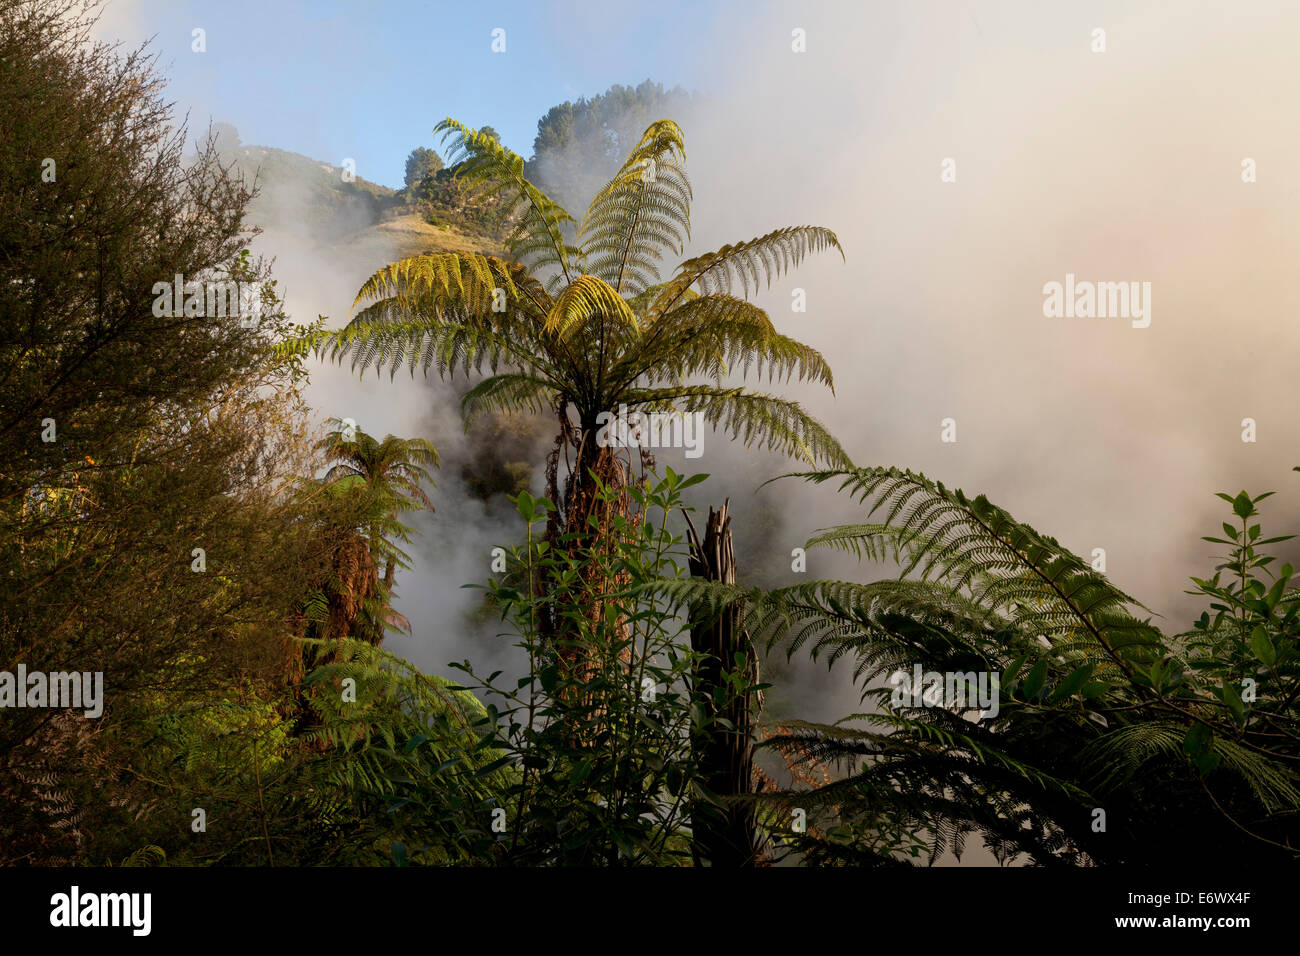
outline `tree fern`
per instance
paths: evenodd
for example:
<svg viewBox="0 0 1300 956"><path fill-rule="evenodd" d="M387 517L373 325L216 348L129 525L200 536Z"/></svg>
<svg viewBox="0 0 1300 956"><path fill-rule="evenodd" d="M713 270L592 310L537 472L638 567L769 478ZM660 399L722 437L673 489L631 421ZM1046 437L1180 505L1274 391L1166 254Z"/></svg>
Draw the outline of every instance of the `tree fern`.
<svg viewBox="0 0 1300 956"><path fill-rule="evenodd" d="M657 264L665 252L679 253L689 233L691 190L685 167L685 146L681 129L669 119L653 123L630 152L615 177L597 193L585 215L579 231L584 267L596 276L609 283L618 294L634 296L653 284L659 275Z"/></svg>
<svg viewBox="0 0 1300 956"><path fill-rule="evenodd" d="M917 474L892 468L812 472L802 476L815 483L839 479L842 490L867 507L867 517L882 512L883 522L832 528L810 539L809 547L826 546L873 558L895 557L906 575L915 572L923 580L938 578L953 592L964 592L992 613L1006 615L1024 632L1043 636L1055 652L1127 674L1164 652L1160 632L1130 610L1144 607L1054 540L1019 522L981 495L973 499Z"/></svg>
<svg viewBox="0 0 1300 956"><path fill-rule="evenodd" d="M523 161L492 138L448 118L437 128L453 142L449 158L456 175L508 201L513 225L506 258L452 253L411 257L380 269L360 288L349 325L338 331L314 329L282 350L298 354L306 347L360 369L414 370L503 376L473 389L462 404L465 412L555 409L577 481L569 494L561 495L556 477L548 491L566 513L593 499L585 477L603 454L595 439L599 415L622 410L703 412L705 420L751 442L814 464L848 464L840 444L796 402L723 385L727 376L767 375L770 380L808 380L834 387L830 369L819 352L776 331L767 315L746 299L762 277L780 276L815 251L841 247L831 230L808 226L783 229L684 261L670 281L656 285L663 256L680 252L690 229L690 192L682 131L668 119L650 125L611 181L597 193L570 241L571 216L523 176ZM698 385L700 377L714 380L711 388Z"/></svg>
<svg viewBox="0 0 1300 956"><path fill-rule="evenodd" d="M807 646L830 661L848 657L874 711L851 719L868 728L807 725L770 743L807 759L857 761L846 776L815 798L840 800L839 809L894 806L916 825L954 849L965 828L975 828L998 853L1027 853L1038 862L1133 859L1132 819L1210 813L1219 832L1253 838L1260 854L1283 846L1299 806L1294 701L1285 678L1246 702L1233 680L1261 675L1261 663L1288 675L1293 667L1294 630L1300 629L1300 598L1289 596L1290 565L1269 584L1254 577L1271 561L1253 549L1261 533L1251 525L1256 498L1226 495L1243 524L1230 541L1237 549L1226 566L1239 576L1236 586L1196 578L1201 590L1220 600L1218 619L1203 615L1192 634L1167 637L1137 613L1146 609L1079 558L981 497L971 498L918 474L890 468L806 472L811 482L834 481L864 507L868 521L821 530L807 543L877 560L897 560L902 578L869 583L814 581L747 598L757 616L750 624L785 643L791 654ZM916 666L939 672L983 671L999 677L1000 711L995 717L952 706L897 706L883 681L893 672ZM1124 832L1114 839L1092 826L1098 806L1108 808ZM892 787L927 795L924 810L889 796ZM1019 835L1013 821L1033 818L1032 837ZM1162 852L1184 852L1165 842Z"/></svg>

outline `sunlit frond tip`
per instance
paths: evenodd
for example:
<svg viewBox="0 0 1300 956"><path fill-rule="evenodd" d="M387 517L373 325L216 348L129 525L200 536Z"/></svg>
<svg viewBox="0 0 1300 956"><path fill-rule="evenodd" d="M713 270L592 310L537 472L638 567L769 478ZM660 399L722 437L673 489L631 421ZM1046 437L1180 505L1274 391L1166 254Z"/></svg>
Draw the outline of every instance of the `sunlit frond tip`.
<svg viewBox="0 0 1300 956"><path fill-rule="evenodd" d="M447 159L459 179L482 184L485 188L485 197L500 197L507 203L514 228L506 242L511 258L533 270L550 269L568 281L572 278L572 260L578 252L564 238L565 225L576 223L570 214L525 177L523 159L491 137L449 117L438 124L434 130L448 144Z"/></svg>
<svg viewBox="0 0 1300 956"><path fill-rule="evenodd" d="M839 251L843 260L844 252L835 233L826 227L804 225L780 228L760 237L724 246L717 250L685 261L654 303L652 310L655 314L662 314L678 303L694 285L704 294L719 292L730 294L737 284L743 297L759 290L761 285L770 286L772 280L797 267L807 255L829 249Z"/></svg>
<svg viewBox="0 0 1300 956"><path fill-rule="evenodd" d="M690 233L691 188L686 173L684 139L680 127L669 119L651 124L613 179L596 194L585 215L579 231L585 269L610 283L621 293L635 295L659 279L658 263L666 252L680 253Z"/></svg>

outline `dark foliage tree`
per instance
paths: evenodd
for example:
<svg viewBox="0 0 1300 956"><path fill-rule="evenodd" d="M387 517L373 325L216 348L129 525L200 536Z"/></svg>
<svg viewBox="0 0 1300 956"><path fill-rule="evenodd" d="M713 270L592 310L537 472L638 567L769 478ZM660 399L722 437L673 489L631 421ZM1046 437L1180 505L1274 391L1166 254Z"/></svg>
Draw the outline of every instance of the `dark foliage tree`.
<svg viewBox="0 0 1300 956"><path fill-rule="evenodd" d="M405 168L404 184L408 192L412 192L428 177L432 177L443 168L443 162L441 158L434 150L423 147L417 147L411 151L406 161Z"/></svg>
<svg viewBox="0 0 1300 956"><path fill-rule="evenodd" d="M643 131L656 121L670 116L679 117L693 105L694 98L680 87L668 89L648 79L634 87L616 84L603 93L553 106L539 122L531 159L526 166L528 177L566 208L579 207L616 173L624 156L635 146Z"/></svg>
<svg viewBox="0 0 1300 956"><path fill-rule="evenodd" d="M273 686L281 679L293 616L322 558L291 485L309 451L299 397L300 366L267 348L290 331L266 269L243 252L250 237L241 224L251 190L219 161L211 141L195 155L185 155L186 131L174 125L149 57L89 42L93 13L83 3L0 2L0 350L0 670L103 672L104 712L98 720L51 708L5 710L0 736L0 861L77 860L150 807L137 774L140 744L129 729L157 708L228 693L232 687ZM185 283L230 280L252 290L240 315L213 315L203 294L178 316L157 305L157 283L173 284L179 274Z"/></svg>

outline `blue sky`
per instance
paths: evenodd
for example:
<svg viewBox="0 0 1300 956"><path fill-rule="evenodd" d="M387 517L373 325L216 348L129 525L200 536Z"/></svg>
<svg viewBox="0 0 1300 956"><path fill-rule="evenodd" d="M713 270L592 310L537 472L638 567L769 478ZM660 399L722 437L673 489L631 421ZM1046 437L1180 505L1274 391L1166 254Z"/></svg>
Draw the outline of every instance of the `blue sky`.
<svg viewBox="0 0 1300 956"><path fill-rule="evenodd" d="M338 165L347 157L355 159L358 176L400 187L406 154L417 145L437 146L430 130L447 114L474 126L493 125L509 147L529 157L538 119L554 104L603 91L616 82L632 86L646 79L696 90L701 86L698 68L723 36L713 26L736 9L730 4L701 5L679 0L649 4L637 2L358 3L339 0L193 0L111 0L98 34L134 44L148 37L171 81L168 93L181 113L190 110L192 130L205 129L208 118L236 124L243 142L284 148ZM192 30L206 30L206 53L191 51ZM492 30L505 29L506 53L492 53Z"/></svg>

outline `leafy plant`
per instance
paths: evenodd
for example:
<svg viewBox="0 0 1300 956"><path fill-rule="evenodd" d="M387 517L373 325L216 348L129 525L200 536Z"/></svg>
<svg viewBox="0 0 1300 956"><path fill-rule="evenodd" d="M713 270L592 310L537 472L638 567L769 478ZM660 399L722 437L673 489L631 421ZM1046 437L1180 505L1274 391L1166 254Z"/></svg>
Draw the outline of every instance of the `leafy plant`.
<svg viewBox="0 0 1300 956"><path fill-rule="evenodd" d="M681 493L704 476L682 477L668 468L662 480L630 490L639 518L615 518L615 531L590 558L600 564L601 580L625 582L602 597L599 616L572 599L585 593L584 562L563 548L552 548L541 532L553 503L524 493L514 500L528 530L525 542L509 551L510 574L489 586L490 597L519 636L518 647L528 656L528 673L512 684L501 684L499 673L480 679L466 663L467 682L486 693L497 726L492 745L522 769L501 805L506 812L492 857L504 863L540 865L665 865L689 863L690 803L704 793L690 743L691 728L706 729L710 720L691 694L691 678L698 670L699 655L691 650L687 623L661 584L687 576L684 540L670 529L668 518L681 504ZM545 637L539 626L544 606L565 617L569 633L586 651L588 665L580 671L561 666L563 650ZM719 693L753 693L750 681L737 674ZM544 591L535 584L543 578L560 586ZM598 493L611 498L620 492L602 484Z"/></svg>
<svg viewBox="0 0 1300 956"><path fill-rule="evenodd" d="M356 485L362 488L367 502L368 522L365 530L376 568L383 566L382 590L386 601L390 598L397 568L410 569L409 557L396 542L410 542L410 528L399 520L399 515L421 508L433 511L433 505L422 486L434 484L426 466L438 467L438 451L425 439L403 439L389 434L379 440L360 429L350 428L340 420L334 420L335 427L316 446L333 462L321 481L327 485L336 485L344 489Z"/></svg>
<svg viewBox="0 0 1300 956"><path fill-rule="evenodd" d="M933 860L946 849L959 854L967 837L978 833L1001 859L1025 858L1046 865L1204 858L1218 847L1262 859L1293 856L1295 811L1299 806L1294 637L1299 613L1290 565L1275 571L1264 547L1287 539L1262 537L1256 505L1267 496L1227 495L1239 524L1223 528L1231 552L1212 578L1194 581L1212 603L1189 633L1167 636L1138 614L1144 609L1081 559L980 496L973 499L917 474L888 467L804 473L809 482L835 481L880 520L825 529L807 544L900 563L901 579L864 583L819 580L748 597L758 628L831 660L850 658L863 685L864 710L835 725L795 724L765 743L797 761L836 764L839 778L807 790L773 794L772 799L821 809L826 831L847 826L868 834L904 830L927 835ZM945 700L938 706L896 695L897 674L921 671L995 678L999 705L995 716L968 702ZM846 847L823 834L796 840L814 860L895 857L894 840L854 836Z"/></svg>

